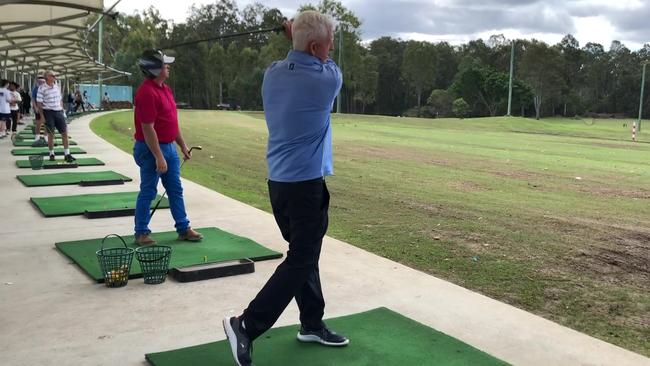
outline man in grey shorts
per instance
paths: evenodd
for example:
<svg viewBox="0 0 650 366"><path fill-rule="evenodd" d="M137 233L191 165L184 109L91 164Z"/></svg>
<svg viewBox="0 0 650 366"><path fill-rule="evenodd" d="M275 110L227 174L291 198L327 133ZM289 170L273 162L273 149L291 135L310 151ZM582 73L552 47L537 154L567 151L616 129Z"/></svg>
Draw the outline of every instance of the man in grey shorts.
<svg viewBox="0 0 650 366"><path fill-rule="evenodd" d="M54 145L55 135L55 128L62 136L65 157L65 161L69 163L74 162L76 159L70 154L66 123L61 92L59 86L56 82L56 75L53 71L49 70L45 73L46 82L38 89L37 98L37 105L45 121L45 125L48 136L49 158L50 162L55 160Z"/></svg>

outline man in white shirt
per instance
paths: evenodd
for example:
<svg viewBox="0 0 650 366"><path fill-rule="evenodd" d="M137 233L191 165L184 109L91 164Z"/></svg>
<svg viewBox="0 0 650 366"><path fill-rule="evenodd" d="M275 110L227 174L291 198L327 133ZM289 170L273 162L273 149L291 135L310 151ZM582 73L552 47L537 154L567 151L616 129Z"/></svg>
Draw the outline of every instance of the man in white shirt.
<svg viewBox="0 0 650 366"><path fill-rule="evenodd" d="M7 124L9 124L11 120L11 114L10 106L11 96L10 92L7 88L9 81L1 78L0 83L0 138L3 138L7 136L6 129Z"/></svg>
<svg viewBox="0 0 650 366"><path fill-rule="evenodd" d="M68 140L67 125L63 108L63 102L59 86L56 82L56 75L51 69L45 72L46 83L39 87L37 94L37 105L45 121L46 130L48 135L49 158L50 162L55 160L54 145L54 138L55 128L62 136L65 157L65 161L70 163L76 160L70 153Z"/></svg>
<svg viewBox="0 0 650 366"><path fill-rule="evenodd" d="M7 133L11 132L12 135L15 135L17 131L17 127L19 119L20 102L22 102L22 98L20 94L17 90L18 84L12 81L9 85L9 89L11 98L10 105L10 109L11 123L7 125Z"/></svg>

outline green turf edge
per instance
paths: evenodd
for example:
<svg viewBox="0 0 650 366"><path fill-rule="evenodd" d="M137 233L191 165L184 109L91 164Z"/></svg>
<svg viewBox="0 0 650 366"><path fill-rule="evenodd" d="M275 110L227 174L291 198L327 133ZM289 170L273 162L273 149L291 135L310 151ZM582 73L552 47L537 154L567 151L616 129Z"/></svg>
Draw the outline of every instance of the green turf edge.
<svg viewBox="0 0 650 366"><path fill-rule="evenodd" d="M118 180L122 180L122 183L129 182L133 181L133 179L129 177L113 171L109 171L121 176L121 178L116 179L94 180L86 181L88 180L82 180L74 182L64 182L56 183L41 185L40 184L34 185L30 185L23 180L23 177L28 176L32 176L25 174L16 175L16 177L24 186L33 188L34 187L62 186L63 185L82 185L83 182L94 182L92 183L100 182L104 182L113 181L118 182ZM94 173L92 172L76 172L77 174L90 173ZM40 175L49 175L60 174L58 173L54 173L50 174L37 174ZM116 183L114 184L120 184Z"/></svg>
<svg viewBox="0 0 650 366"><path fill-rule="evenodd" d="M469 344L429 326L407 317L388 308L384 307L380 307L374 309L358 313L327 319L327 323L334 328L341 328L335 323L341 323L350 318L357 317L371 317L391 317L390 322L394 323L396 321L405 322L405 326L410 327L416 327L426 331L430 332L433 337L440 338L444 341L450 342L452 346L466 348L475 356L484 356L486 362L482 362L469 364L463 364L469 366L480 366L485 364L494 365L508 365L510 364L493 356ZM145 360L152 366L161 366L155 364L155 357L171 352L175 352L195 348L202 348L206 346L215 345L228 342L228 339L212 342L160 352L146 353ZM280 332L293 328L297 332L300 327L296 324L271 329L271 332ZM417 366L412 364L401 364L398 366ZM313 343L312 347L323 347ZM324 351L327 347L318 349ZM230 359L230 352L226 357ZM351 345L355 340L351 339ZM458 363L452 363L455 365L461 365ZM363 366L370 366L370 363ZM383 366L381 365L371 365L374 366Z"/></svg>

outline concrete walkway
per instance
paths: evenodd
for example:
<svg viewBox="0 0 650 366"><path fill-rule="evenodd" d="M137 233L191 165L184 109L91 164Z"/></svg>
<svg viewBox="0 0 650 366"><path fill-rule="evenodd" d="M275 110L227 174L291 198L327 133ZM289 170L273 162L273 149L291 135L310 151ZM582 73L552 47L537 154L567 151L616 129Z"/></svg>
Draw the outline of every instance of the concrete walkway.
<svg viewBox="0 0 650 366"><path fill-rule="evenodd" d="M110 233L132 234L133 217L89 220L78 216L45 219L29 202L30 197L139 190L138 170L130 155L119 150L92 133L87 125L94 115L75 120L70 126L70 134L89 155L107 162L107 166L79 168L84 171L112 170L132 177L135 181L121 186L89 187L70 186L26 188L15 178L15 174L32 174L33 170L16 168L15 157L8 153L13 147L8 139L0 141L0 181L3 188L0 203L2 239L0 243L0 365L145 365L144 354L224 339L220 320L225 316L238 314L249 302L280 262L276 260L257 263L254 274L183 284L170 280L158 286L144 285L141 279L131 280L126 288L112 289L94 283L65 257L54 250L54 242L102 237ZM327 301L326 317L340 316L385 306L465 342L514 365L602 365L631 366L650 365L650 359L577 332L521 310L367 252L333 238L326 238L321 261L321 274ZM184 181L187 209L194 228L214 226L252 239L272 249L285 252L286 246L271 215L189 181ZM154 231L174 230L169 210L161 210L154 217L152 227ZM297 308L293 302L276 325L295 324L298 320Z"/></svg>

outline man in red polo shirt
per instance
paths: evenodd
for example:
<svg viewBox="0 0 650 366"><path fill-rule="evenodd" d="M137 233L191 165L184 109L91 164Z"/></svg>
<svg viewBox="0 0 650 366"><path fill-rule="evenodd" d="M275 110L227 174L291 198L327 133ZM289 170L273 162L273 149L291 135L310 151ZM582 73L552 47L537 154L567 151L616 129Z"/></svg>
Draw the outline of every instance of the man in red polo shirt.
<svg viewBox="0 0 650 366"><path fill-rule="evenodd" d="M177 111L172 91L164 82L169 76L169 64L173 63L174 58L165 55L159 50L146 50L138 61L139 66L146 78L137 90L135 97L135 141L133 156L140 169L141 184L136 204L135 221L135 233L137 245L150 245L155 244L149 228L151 202L156 198L158 180L161 179L167 193L179 240L198 241L202 239L202 235L191 228L186 214L180 177L180 160L177 153L176 144L180 147L185 160L191 159L191 155L179 129Z"/></svg>

